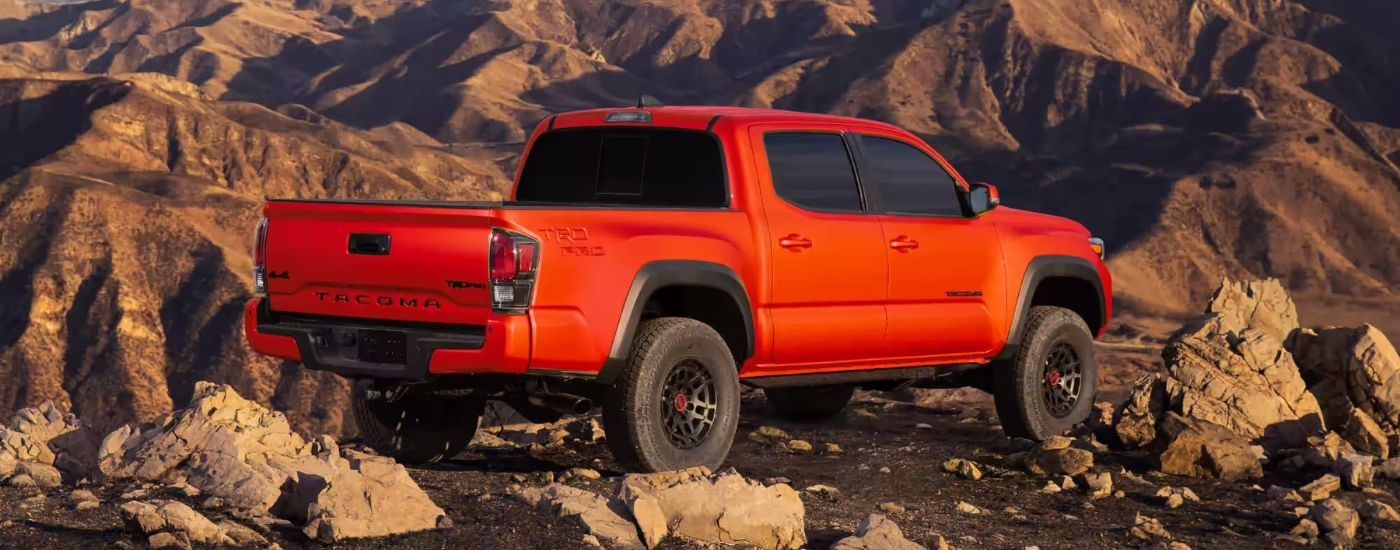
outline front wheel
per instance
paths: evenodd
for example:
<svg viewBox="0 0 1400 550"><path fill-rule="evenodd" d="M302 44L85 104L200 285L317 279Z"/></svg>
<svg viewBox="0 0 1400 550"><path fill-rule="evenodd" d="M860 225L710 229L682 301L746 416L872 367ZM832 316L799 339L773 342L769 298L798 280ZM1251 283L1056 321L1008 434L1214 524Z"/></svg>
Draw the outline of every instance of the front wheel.
<svg viewBox="0 0 1400 550"><path fill-rule="evenodd" d="M1060 307L1038 306L1030 309L1020 349L1012 360L993 366L993 385L996 408L1004 433L1011 437L1021 437L1038 441L1053 435L1061 435L1088 418L1097 390L1097 372L1092 335L1086 323L1074 312Z"/></svg>
<svg viewBox="0 0 1400 550"><path fill-rule="evenodd" d="M723 339L708 325L689 318L659 318L646 321L640 326L626 365L617 378L603 405L603 421L608 443L616 460L625 470L644 472L667 471L699 466L717 469L727 456L737 430L740 401L738 377L733 357Z"/></svg>
<svg viewBox="0 0 1400 550"><path fill-rule="evenodd" d="M352 411L363 442L377 452L409 464L432 463L453 457L465 449L475 435L484 406L484 402L472 396L440 396L416 394L410 392L394 397L378 391L373 380L359 380L352 387Z"/></svg>

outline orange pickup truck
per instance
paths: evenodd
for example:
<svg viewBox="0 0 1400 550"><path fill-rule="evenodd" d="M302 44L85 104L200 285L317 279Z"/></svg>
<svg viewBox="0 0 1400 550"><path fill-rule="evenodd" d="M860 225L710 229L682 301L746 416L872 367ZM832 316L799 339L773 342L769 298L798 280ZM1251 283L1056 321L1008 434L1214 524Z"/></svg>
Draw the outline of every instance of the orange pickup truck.
<svg viewBox="0 0 1400 550"><path fill-rule="evenodd" d="M648 472L722 463L737 431L741 384L762 389L776 415L793 420L821 420L839 413L857 388L977 386L993 393L1005 433L1035 439L1061 433L1087 418L1097 389L1093 341L1110 319L1111 287L1101 242L1072 220L999 206L998 190L986 183L968 183L927 143L892 125L854 118L731 107L664 107L641 101L637 107L566 112L544 120L529 139L510 201L487 203L270 199L255 234L255 296L246 306L245 332L253 350L354 379L354 415L370 446L406 461L431 461L456 454L472 439L486 400L505 402L532 421L545 422L600 407L609 446L624 469Z"/></svg>

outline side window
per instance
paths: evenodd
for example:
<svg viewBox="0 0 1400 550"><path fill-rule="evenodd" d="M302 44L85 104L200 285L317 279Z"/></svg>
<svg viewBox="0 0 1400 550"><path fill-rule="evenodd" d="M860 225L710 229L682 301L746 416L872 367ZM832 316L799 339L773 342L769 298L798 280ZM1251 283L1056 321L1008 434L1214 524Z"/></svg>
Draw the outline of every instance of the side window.
<svg viewBox="0 0 1400 550"><path fill-rule="evenodd" d="M850 157L840 133L777 132L765 134L764 143L776 192L783 199L802 208L821 211L862 212L862 202Z"/></svg>
<svg viewBox="0 0 1400 550"><path fill-rule="evenodd" d="M886 211L897 213L962 216L963 212L956 183L950 174L938 163L919 149L898 140L871 136L861 136L864 158L862 173L867 179L866 184L878 188L881 203Z"/></svg>

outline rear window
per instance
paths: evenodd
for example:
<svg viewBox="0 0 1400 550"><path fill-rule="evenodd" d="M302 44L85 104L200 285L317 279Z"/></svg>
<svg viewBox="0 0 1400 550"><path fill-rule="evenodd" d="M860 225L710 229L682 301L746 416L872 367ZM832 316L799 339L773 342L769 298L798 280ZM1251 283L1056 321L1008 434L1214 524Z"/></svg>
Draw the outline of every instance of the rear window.
<svg viewBox="0 0 1400 550"><path fill-rule="evenodd" d="M565 129L547 132L538 138L527 155L515 199L519 202L640 205L670 207L726 207L728 200L723 161L718 140L709 133L673 129L628 127Z"/></svg>

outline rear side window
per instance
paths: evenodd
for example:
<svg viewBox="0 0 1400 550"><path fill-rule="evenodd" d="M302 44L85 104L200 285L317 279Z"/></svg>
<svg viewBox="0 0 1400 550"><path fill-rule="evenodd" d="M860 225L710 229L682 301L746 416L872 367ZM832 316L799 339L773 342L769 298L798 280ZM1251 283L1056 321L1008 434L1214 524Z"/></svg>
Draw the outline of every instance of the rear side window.
<svg viewBox="0 0 1400 550"><path fill-rule="evenodd" d="M866 184L879 190L880 203L887 212L949 216L963 216L955 180L940 164L920 150L906 143L891 139L863 135L861 141L864 161L862 171Z"/></svg>
<svg viewBox="0 0 1400 550"><path fill-rule="evenodd" d="M821 211L862 212L862 202L851 161L842 137L836 133L778 132L765 134L764 142L772 180L777 194L785 200L802 208Z"/></svg>
<svg viewBox="0 0 1400 550"><path fill-rule="evenodd" d="M582 128L554 130L541 135L528 152L516 192L516 201L582 204L620 204L671 207L725 207L729 203L723 160L718 141L709 133L661 128Z"/></svg>

